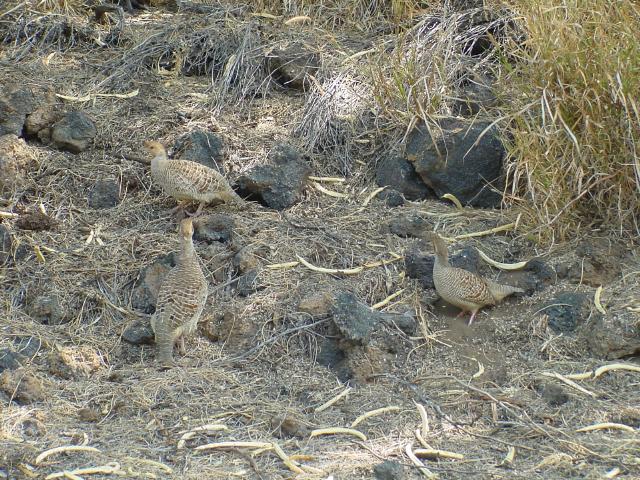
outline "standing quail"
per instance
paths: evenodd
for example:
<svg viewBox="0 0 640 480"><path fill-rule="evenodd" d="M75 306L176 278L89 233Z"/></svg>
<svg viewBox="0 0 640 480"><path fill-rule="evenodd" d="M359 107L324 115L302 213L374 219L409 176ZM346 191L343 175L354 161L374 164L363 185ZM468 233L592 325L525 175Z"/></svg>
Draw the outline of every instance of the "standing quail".
<svg viewBox="0 0 640 480"><path fill-rule="evenodd" d="M151 325L153 329L158 350L158 361L169 366L173 363L173 345L179 340L179 349L184 355L184 336L189 335L196 330L198 321L206 302L208 291L208 285L202 272L192 239L193 231L192 218L185 218L180 224L180 240L181 246L176 266L171 269L163 280L159 290L155 312L151 319Z"/></svg>
<svg viewBox="0 0 640 480"><path fill-rule="evenodd" d="M470 310L471 315L468 325L471 325L478 311L485 306L495 305L512 293L523 293L522 289L511 286L499 284L463 269L450 266L448 258L448 251L444 240L435 233L431 233L431 239L435 249L436 257L433 269L433 279L437 293L447 302L462 309L458 317Z"/></svg>
<svg viewBox="0 0 640 480"><path fill-rule="evenodd" d="M178 200L179 204L173 211L183 208L183 203L192 202L199 202L199 206L194 216L198 216L201 212L204 205L216 201L231 203L245 207L247 203L231 188L225 177L215 170L199 163L186 160L171 160L167 158L166 149L157 141L144 141L144 147L153 157L151 161L151 174L154 181L161 186L166 193Z"/></svg>

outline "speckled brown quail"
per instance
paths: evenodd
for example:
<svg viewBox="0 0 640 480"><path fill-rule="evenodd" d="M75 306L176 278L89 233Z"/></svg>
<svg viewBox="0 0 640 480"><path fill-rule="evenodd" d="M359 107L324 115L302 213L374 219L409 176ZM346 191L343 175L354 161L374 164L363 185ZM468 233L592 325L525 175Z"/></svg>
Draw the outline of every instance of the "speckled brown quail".
<svg viewBox="0 0 640 480"><path fill-rule="evenodd" d="M203 205L214 202L232 203L244 207L249 206L230 186L225 177L215 170L199 163L186 160L168 160L164 146L157 141L144 141L144 147L153 157L151 161L151 174L154 181L169 195L175 198L179 203L175 210L183 208L183 204L190 202L199 202L199 206L194 216L200 215Z"/></svg>
<svg viewBox="0 0 640 480"><path fill-rule="evenodd" d="M180 238L181 246L176 265L167 274L163 280L159 290L155 312L151 319L151 323L155 336L158 352L157 358L162 364L169 365L173 364L173 345L179 340L179 350L184 354L184 337L194 332L206 302L208 291L208 285L201 269L192 239L193 231L192 218L185 218L180 224Z"/></svg>
<svg viewBox="0 0 640 480"><path fill-rule="evenodd" d="M443 239L435 233L431 233L431 239L435 249L436 257L433 269L433 279L437 293L447 302L462 309L459 316L470 310L471 316L468 324L471 325L478 311L485 306L495 305L512 293L523 292L521 288L500 284L484 278L466 270L454 267L449 264L447 247Z"/></svg>

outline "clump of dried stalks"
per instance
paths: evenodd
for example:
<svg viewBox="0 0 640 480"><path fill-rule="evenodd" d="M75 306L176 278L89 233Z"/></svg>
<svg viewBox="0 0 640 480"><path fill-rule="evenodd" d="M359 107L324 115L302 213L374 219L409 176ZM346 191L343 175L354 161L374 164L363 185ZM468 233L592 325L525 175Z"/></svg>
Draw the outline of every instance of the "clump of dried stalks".
<svg viewBox="0 0 640 480"><path fill-rule="evenodd" d="M461 89L477 76L485 76L490 72L497 59L495 49L479 45L502 34L511 17L508 12L499 10L492 14L482 9L472 9L457 11L443 8L433 10L429 15L425 15L411 28L377 47L368 64L369 74L372 80L374 98L381 116L390 124L401 125L410 128L419 120L429 123L438 115L450 115Z"/></svg>
<svg viewBox="0 0 640 480"><path fill-rule="evenodd" d="M527 42L509 44L505 53L516 56L517 63L504 63L496 84L505 100L502 107L509 152L510 199L526 212L529 225L536 226L540 236L560 240L572 237L581 231L598 228L623 235L638 236L640 232L640 113L638 105L640 58L640 7L634 2L609 2L605 0L591 0L558 4L549 0L534 3L519 0L512 2L522 26L526 29Z"/></svg>
<svg viewBox="0 0 640 480"><path fill-rule="evenodd" d="M361 134L367 130L368 113L371 103L370 86L349 74L340 73L327 79L321 83L315 83L305 104L302 119L295 132L302 140L307 149L331 154L331 158L335 159L335 167L342 175L350 174L353 166L352 156L357 146L356 142Z"/></svg>

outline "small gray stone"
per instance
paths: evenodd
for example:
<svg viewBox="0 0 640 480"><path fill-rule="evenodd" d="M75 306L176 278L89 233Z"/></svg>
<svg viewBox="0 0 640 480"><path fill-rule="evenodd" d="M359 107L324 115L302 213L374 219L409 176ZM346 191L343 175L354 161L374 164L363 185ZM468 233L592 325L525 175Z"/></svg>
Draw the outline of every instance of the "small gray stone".
<svg viewBox="0 0 640 480"><path fill-rule="evenodd" d="M366 345L371 334L381 320L379 312L374 311L366 305L358 301L356 297L352 293L344 292L338 295L332 308L333 321L343 338L357 345Z"/></svg>
<svg viewBox="0 0 640 480"><path fill-rule="evenodd" d="M31 357L35 355L40 351L41 345L41 340L34 336L30 336L16 336L12 339L16 350L21 354L27 357Z"/></svg>
<svg viewBox="0 0 640 480"><path fill-rule="evenodd" d="M378 199L385 202L387 206L392 208L402 206L405 202L404 198L401 193L394 189L385 189L377 195Z"/></svg>
<svg viewBox="0 0 640 480"><path fill-rule="evenodd" d="M388 460L381 463L375 466L373 470L374 475L376 480L401 480L405 478L404 468L400 463L393 461Z"/></svg>
<svg viewBox="0 0 640 480"><path fill-rule="evenodd" d="M88 207L95 209L102 209L111 208L119 204L121 200L120 195L120 186L114 179L106 179L104 180L98 180L91 188L88 195Z"/></svg>
<svg viewBox="0 0 640 480"><path fill-rule="evenodd" d="M310 51L302 44L298 42L291 45L283 49L275 49L269 56L269 65L271 69L271 74L281 86L292 89L301 90L307 89L310 83L309 76L316 74L319 68L319 55Z"/></svg>
<svg viewBox="0 0 640 480"><path fill-rule="evenodd" d="M12 258L12 253L13 239L11 234L8 228L0 223L0 266Z"/></svg>
<svg viewBox="0 0 640 480"><path fill-rule="evenodd" d="M256 292L264 288L261 284L258 277L258 273L257 269L253 269L246 272L246 273L239 277L236 290L237 294L243 297L247 297Z"/></svg>
<svg viewBox="0 0 640 480"><path fill-rule="evenodd" d="M127 342L134 345L153 344L155 336L152 328L149 322L138 321L126 328L122 335L122 339Z"/></svg>
<svg viewBox="0 0 640 480"><path fill-rule="evenodd" d="M426 289L431 289L435 288L433 280L433 268L435 261L435 255L425 255L417 251L410 251L405 256L405 270L408 277L417 279L422 287Z"/></svg>
<svg viewBox="0 0 640 480"><path fill-rule="evenodd" d="M392 233L401 237L410 237L421 238L425 236L429 229L429 223L423 218L415 214L411 213L409 214L394 216L389 222L389 231Z"/></svg>
<svg viewBox="0 0 640 480"><path fill-rule="evenodd" d="M60 325L68 322L70 320L66 316L64 310L60 304L59 299L55 296L40 295L33 299L28 306L28 312L30 316L41 323L48 325Z"/></svg>
<svg viewBox="0 0 640 480"><path fill-rule="evenodd" d="M11 370L19 368L22 364L21 363L24 359L24 357L18 353L8 348L0 350L0 373L5 370Z"/></svg>
<svg viewBox="0 0 640 480"><path fill-rule="evenodd" d="M93 140L97 133L96 127L93 121L83 112L76 111L68 113L60 120L53 125L51 134L51 138L55 146L60 149L69 151L73 153L79 153L86 150Z"/></svg>
<svg viewBox="0 0 640 480"><path fill-rule="evenodd" d="M20 137L22 134L27 115L31 113L36 107L36 97L32 90L18 86L9 88L6 94L0 97L0 136L8 134L12 134Z"/></svg>
<svg viewBox="0 0 640 480"><path fill-rule="evenodd" d="M434 194L418 175L415 170L413 164L402 157L398 155L386 157L379 162L376 171L376 183L381 186L387 186L401 193L409 200L421 200L427 198L433 198Z"/></svg>
<svg viewBox="0 0 640 480"><path fill-rule="evenodd" d="M466 247L456 252L450 256L450 262L451 266L469 271L473 273L478 273L479 269L480 256L475 248L471 247Z"/></svg>
<svg viewBox="0 0 640 480"><path fill-rule="evenodd" d="M211 244L215 242L226 243L230 242L233 236L233 232L235 225L233 218L225 214L214 214L199 218L194 221L194 240L200 242Z"/></svg>

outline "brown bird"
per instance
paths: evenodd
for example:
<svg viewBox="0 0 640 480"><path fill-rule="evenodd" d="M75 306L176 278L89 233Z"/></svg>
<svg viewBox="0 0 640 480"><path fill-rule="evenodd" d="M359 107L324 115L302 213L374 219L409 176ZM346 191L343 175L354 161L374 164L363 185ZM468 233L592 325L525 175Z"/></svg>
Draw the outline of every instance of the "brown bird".
<svg viewBox="0 0 640 480"><path fill-rule="evenodd" d="M525 290L511 286L499 284L463 269L450 266L448 258L448 251L444 240L434 232L430 235L435 249L436 257L433 269L433 279L437 293L447 302L462 309L458 317L470 310L471 315L468 325L471 325L478 311L485 306L495 305L512 293L521 293Z"/></svg>
<svg viewBox="0 0 640 480"><path fill-rule="evenodd" d="M161 143L154 141L144 141L144 147L153 157L151 161L151 174L154 181L161 186L165 193L175 198L179 202L177 207L173 209L173 212L183 208L187 202L200 202L194 216L198 216L201 212L204 205L215 201L235 204L246 207L247 203L231 188L225 177L215 170L199 163L186 160L171 160L167 158L166 150Z"/></svg>
<svg viewBox="0 0 640 480"><path fill-rule="evenodd" d="M206 302L208 291L208 285L200 266L192 241L193 229L192 218L186 218L180 222L180 240L181 246L175 267L171 269L163 280L159 290L155 312L151 319L151 325L153 329L158 350L158 360L165 365L171 365L173 361L173 346L178 340L180 353L185 354L184 337L194 332Z"/></svg>

